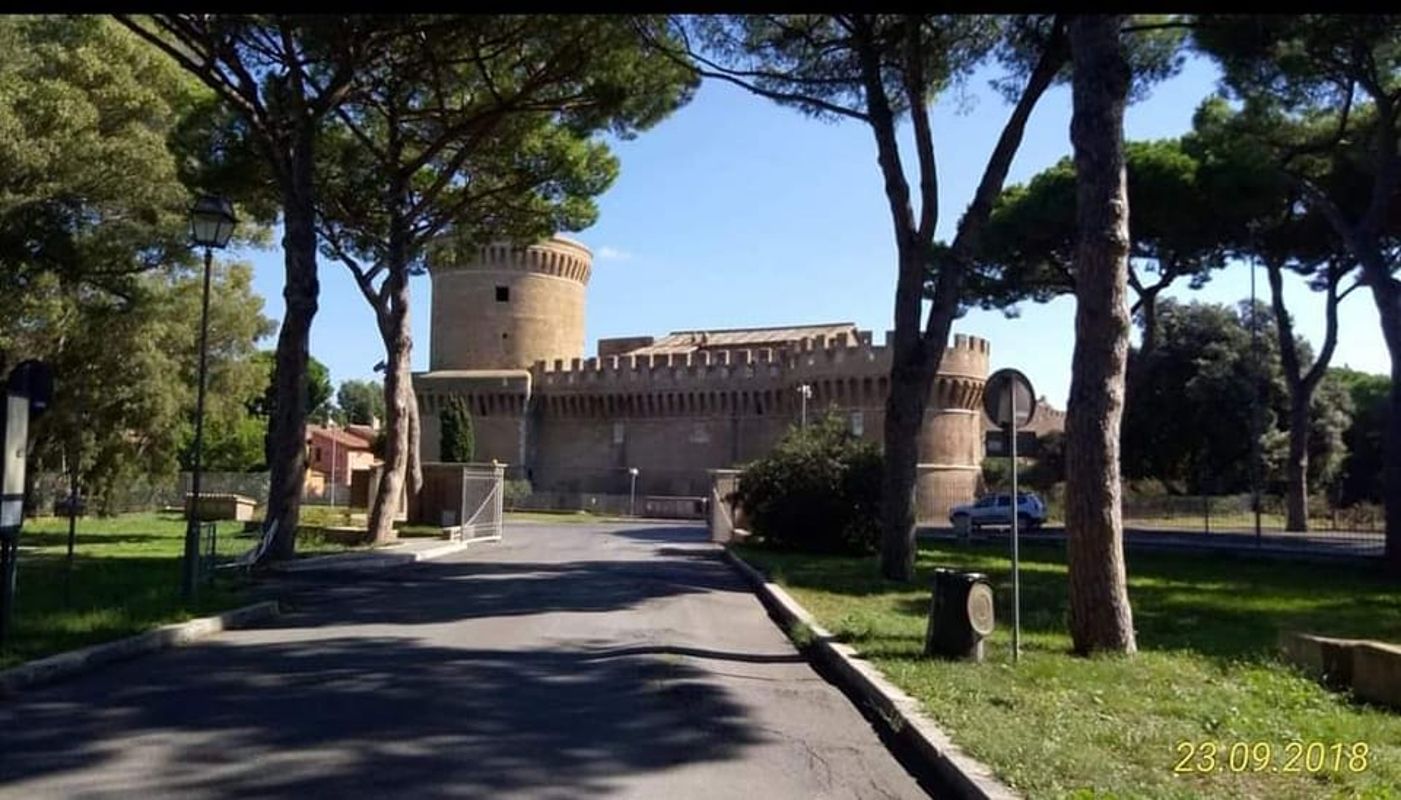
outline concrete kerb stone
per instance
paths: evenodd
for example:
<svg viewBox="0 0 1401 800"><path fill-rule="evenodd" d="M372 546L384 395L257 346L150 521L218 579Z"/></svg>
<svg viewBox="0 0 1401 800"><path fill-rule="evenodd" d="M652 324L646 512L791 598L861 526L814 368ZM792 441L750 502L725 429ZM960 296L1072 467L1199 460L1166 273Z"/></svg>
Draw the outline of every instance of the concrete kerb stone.
<svg viewBox="0 0 1401 800"><path fill-rule="evenodd" d="M499 541L496 537L466 541L450 542L434 547L418 550L395 552L382 550L356 553L338 553L312 557L274 565L270 569L276 572L293 572L331 570L364 570L383 569L436 559L464 551L474 544Z"/></svg>
<svg viewBox="0 0 1401 800"><path fill-rule="evenodd" d="M256 603L220 614L162 626L138 635L61 653L11 668L0 673L0 697L12 696L21 690L60 680L94 670L103 665L185 645L226 630L247 626L276 616L279 612L279 604L274 600Z"/></svg>
<svg viewBox="0 0 1401 800"><path fill-rule="evenodd" d="M771 582L731 550L725 549L724 556L754 587L758 596L774 617L788 630L798 623L812 631L812 652L853 696L860 698L872 709L891 735L907 744L951 796L981 800L1018 800L1020 796L996 778L989 768L966 754L920 708L916 700L891 683L849 646L840 642L782 588Z"/></svg>

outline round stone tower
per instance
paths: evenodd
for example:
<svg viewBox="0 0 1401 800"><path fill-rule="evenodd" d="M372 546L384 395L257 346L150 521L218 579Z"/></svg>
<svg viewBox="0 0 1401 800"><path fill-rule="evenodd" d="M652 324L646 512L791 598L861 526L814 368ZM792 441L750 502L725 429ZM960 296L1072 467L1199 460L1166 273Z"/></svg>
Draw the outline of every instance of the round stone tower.
<svg viewBox="0 0 1401 800"><path fill-rule="evenodd" d="M430 370L469 370L528 369L538 360L582 358L585 350L585 291L591 268L591 253L583 244L555 235L548 240L523 248L500 243L483 247L470 263L436 264L429 267L433 286L430 345Z"/></svg>

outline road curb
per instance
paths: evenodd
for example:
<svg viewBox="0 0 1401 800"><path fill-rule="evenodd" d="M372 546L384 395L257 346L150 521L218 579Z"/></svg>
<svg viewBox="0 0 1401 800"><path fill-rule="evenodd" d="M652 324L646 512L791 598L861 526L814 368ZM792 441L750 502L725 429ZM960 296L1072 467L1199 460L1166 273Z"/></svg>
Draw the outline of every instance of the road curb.
<svg viewBox="0 0 1401 800"><path fill-rule="evenodd" d="M25 689L57 681L93 670L103 665L185 645L229 629L242 627L274 617L279 613L278 601L263 601L216 615L161 626L141 634L57 654L11 668L0 673L0 697L9 697Z"/></svg>
<svg viewBox="0 0 1401 800"><path fill-rule="evenodd" d="M384 552L336 553L276 564L269 569L274 572L287 573L321 570L371 570L384 569L437 559L466 550L473 544L499 541L499 537L469 541L449 542L439 546L413 552Z"/></svg>
<svg viewBox="0 0 1401 800"><path fill-rule="evenodd" d="M805 625L813 634L811 648L816 657L849 693L873 710L890 735L909 746L910 750L937 779L941 788L956 797L980 800L1019 800L1021 796L999 781L988 767L964 753L919 707L918 702L890 682L848 645L841 643L781 587L771 582L731 550L725 549L724 556L753 586L760 599L775 619L788 629L797 624Z"/></svg>

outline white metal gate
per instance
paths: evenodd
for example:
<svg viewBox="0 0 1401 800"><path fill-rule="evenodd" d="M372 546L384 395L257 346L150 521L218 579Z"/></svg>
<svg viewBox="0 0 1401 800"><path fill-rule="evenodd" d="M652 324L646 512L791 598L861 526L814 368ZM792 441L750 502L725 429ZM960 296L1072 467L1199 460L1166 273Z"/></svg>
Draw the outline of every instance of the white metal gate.
<svg viewBox="0 0 1401 800"><path fill-rule="evenodd" d="M504 465L469 465L462 467L462 495L459 518L462 522L453 533L452 538L461 541L485 541L500 540L502 536Z"/></svg>

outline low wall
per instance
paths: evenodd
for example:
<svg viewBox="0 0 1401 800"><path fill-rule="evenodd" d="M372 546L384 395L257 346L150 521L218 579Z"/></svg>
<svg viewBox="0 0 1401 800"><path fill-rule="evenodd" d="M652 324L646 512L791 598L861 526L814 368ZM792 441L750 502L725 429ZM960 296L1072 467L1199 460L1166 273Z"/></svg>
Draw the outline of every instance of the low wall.
<svg viewBox="0 0 1401 800"><path fill-rule="evenodd" d="M233 520L243 522L251 520L257 503L254 498L233 494L207 494L201 493L195 515L200 521ZM188 494L185 499L185 513L188 518L194 506L194 495Z"/></svg>
<svg viewBox="0 0 1401 800"><path fill-rule="evenodd" d="M1401 645L1365 640L1333 638L1287 631L1281 637L1281 650L1285 659L1332 688L1351 691L1359 699L1401 709Z"/></svg>

